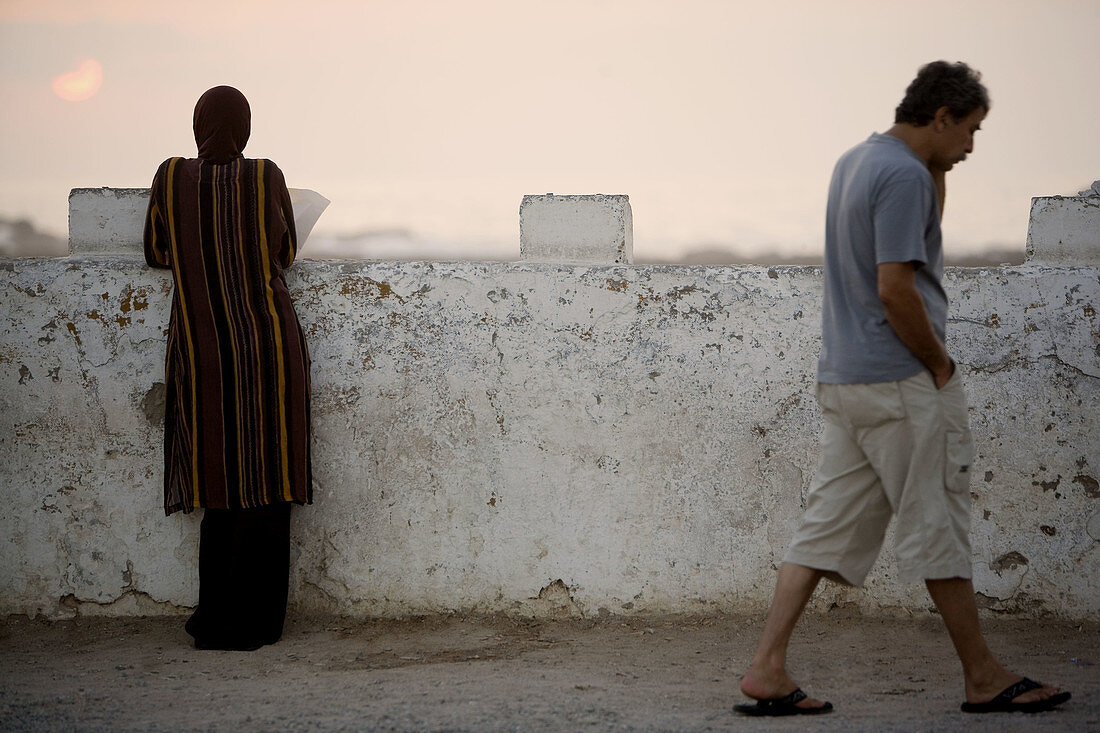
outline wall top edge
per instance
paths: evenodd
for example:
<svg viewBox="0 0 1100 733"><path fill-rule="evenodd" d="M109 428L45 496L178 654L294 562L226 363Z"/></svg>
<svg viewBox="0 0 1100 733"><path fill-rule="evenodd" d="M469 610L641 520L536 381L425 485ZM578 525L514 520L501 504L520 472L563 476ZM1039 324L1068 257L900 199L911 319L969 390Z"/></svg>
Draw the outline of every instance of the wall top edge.
<svg viewBox="0 0 1100 733"><path fill-rule="evenodd" d="M474 269L538 273L600 271L625 275L635 274L674 272L694 273L739 271L768 274L770 278L808 276L819 278L824 267L820 265L709 264L678 264L572 263L525 261L407 260L355 259L320 259L300 258L286 273L291 276L299 269L338 271L347 273L374 268L406 268L414 270L460 271ZM55 264L76 267L112 263L138 266L170 276L168 269L147 268L143 254L119 253L87 253L56 257L28 257L0 255L0 270L10 271L14 268L30 268ZM948 266L943 269L948 276L1014 276L1033 277L1056 272L1069 274L1084 273L1100 273L1100 266L1089 263L1075 264L1061 263L1030 262L1022 264L966 266Z"/></svg>
<svg viewBox="0 0 1100 733"><path fill-rule="evenodd" d="M1096 194L1090 195L1057 195L1035 196L1031 198L1032 202L1045 201L1086 201L1090 203L1096 203L1100 202L1100 195Z"/></svg>
<svg viewBox="0 0 1100 733"><path fill-rule="evenodd" d="M565 201L571 201L590 200L594 201L611 200L618 202L625 202L629 201L629 194L605 194L601 193L593 194L556 194L552 192L542 194L524 194L522 198L523 202L544 200Z"/></svg>
<svg viewBox="0 0 1100 733"><path fill-rule="evenodd" d="M147 195L150 189L147 187L83 187L71 189L69 195L70 200L73 196L88 195L111 195L115 197L141 195L139 196Z"/></svg>

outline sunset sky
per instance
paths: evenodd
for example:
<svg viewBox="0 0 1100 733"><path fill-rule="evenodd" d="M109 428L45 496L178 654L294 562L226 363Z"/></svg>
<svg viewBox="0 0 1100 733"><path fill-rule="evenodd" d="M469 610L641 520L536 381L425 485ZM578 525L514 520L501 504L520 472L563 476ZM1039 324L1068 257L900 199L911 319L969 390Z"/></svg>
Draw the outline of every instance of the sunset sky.
<svg viewBox="0 0 1100 733"><path fill-rule="evenodd" d="M277 161L291 186L315 189L333 201L316 230L327 234L396 228L452 242L458 257L471 247L487 256L512 257L518 250L518 209L523 193L627 193L632 200L636 254L674 258L695 247L722 245L747 251L798 254L820 250L827 180L838 155L871 133L889 128L896 103L920 64L933 59L964 60L982 72L994 103L971 158L949 175L945 245L958 251L1024 243L1031 196L1074 193L1100 177L1100 2L984 0L726 2L694 0L431 0L365 0L300 3L241 0L162 2L155 0L2 0L0 9L0 217L29 217L38 227L64 235L69 188L147 186L159 162L170 155L195 155L190 115L202 91L223 82L241 88L253 106L253 134L245 154Z"/></svg>

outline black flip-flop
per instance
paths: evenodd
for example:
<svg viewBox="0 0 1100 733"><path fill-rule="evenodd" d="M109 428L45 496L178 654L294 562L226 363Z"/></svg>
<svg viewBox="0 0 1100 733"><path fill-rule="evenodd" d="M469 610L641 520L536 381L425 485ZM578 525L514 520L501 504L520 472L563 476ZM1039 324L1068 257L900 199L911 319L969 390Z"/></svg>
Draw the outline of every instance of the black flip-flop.
<svg viewBox="0 0 1100 733"><path fill-rule="evenodd" d="M1008 687L990 701L982 703L962 702L961 711L968 713L1023 712L1037 713L1050 710L1070 699L1071 693L1066 690L1043 700L1028 702L1014 702L1015 698L1029 691L1041 688L1043 685L1025 677L1018 682Z"/></svg>
<svg viewBox="0 0 1100 733"><path fill-rule="evenodd" d="M733 707L735 711L742 714L752 716L767 716L772 717L798 715L815 715L831 712L834 708L828 701L821 706L808 708L798 706L797 703L809 697L799 688L788 695L780 698L762 699L752 704L738 704Z"/></svg>

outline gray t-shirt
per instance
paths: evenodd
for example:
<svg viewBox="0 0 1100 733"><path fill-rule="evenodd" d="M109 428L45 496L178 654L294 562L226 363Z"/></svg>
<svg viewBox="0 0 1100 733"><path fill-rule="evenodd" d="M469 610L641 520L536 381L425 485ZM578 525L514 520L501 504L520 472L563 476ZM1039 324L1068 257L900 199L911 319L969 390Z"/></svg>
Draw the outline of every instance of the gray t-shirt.
<svg viewBox="0 0 1100 733"><path fill-rule="evenodd" d="M943 271L942 241L935 185L925 163L901 139L876 133L844 154L838 161L831 181L827 208L822 346L818 367L818 381L839 384L895 381L913 376L925 367L900 340L888 322L877 289L877 264L892 262L917 262L916 282L937 337L944 338L948 300L941 284Z"/></svg>

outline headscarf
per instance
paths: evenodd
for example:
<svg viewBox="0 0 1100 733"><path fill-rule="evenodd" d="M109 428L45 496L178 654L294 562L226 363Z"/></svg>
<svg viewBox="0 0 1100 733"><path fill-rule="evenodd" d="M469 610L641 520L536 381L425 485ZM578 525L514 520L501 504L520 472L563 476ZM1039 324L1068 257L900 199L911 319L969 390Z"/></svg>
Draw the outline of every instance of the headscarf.
<svg viewBox="0 0 1100 733"><path fill-rule="evenodd" d="M250 108L247 100L241 92L231 86L217 86L206 91L200 98L195 106L193 125L198 151L198 157L212 163L225 163L241 156L250 134Z"/></svg>

